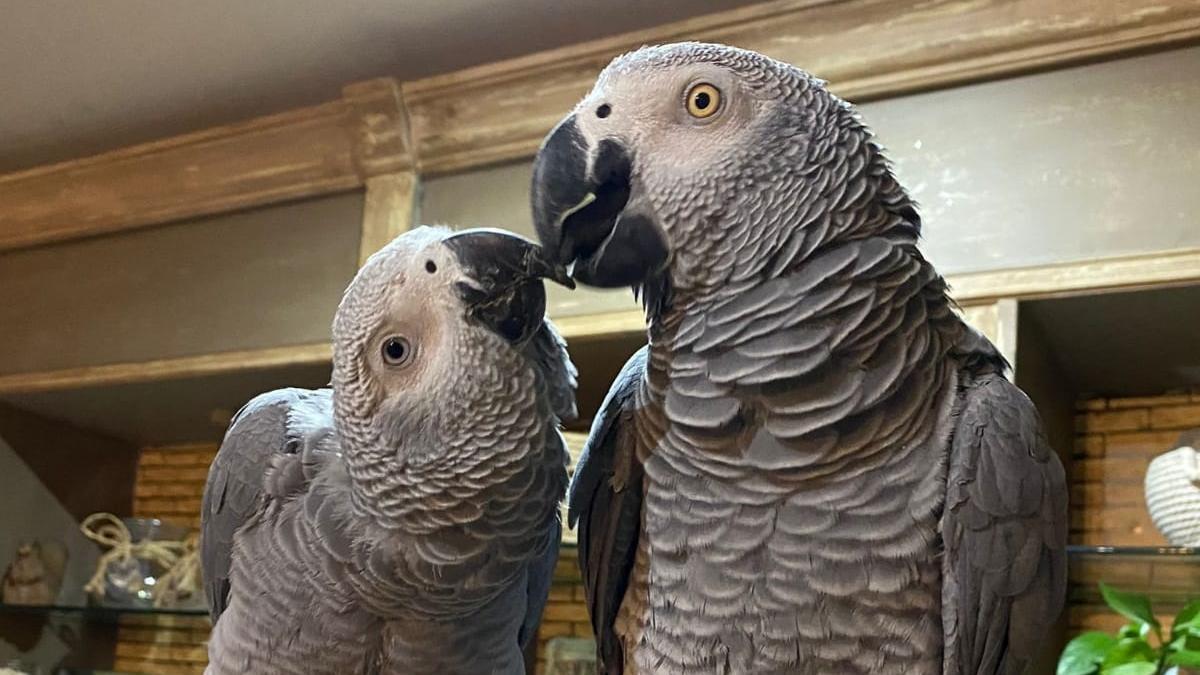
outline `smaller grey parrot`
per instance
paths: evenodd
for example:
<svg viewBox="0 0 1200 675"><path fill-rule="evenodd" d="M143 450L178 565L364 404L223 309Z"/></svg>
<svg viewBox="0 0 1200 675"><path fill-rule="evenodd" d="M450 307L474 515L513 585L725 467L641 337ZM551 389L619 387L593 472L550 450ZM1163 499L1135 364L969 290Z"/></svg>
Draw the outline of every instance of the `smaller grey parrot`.
<svg viewBox="0 0 1200 675"><path fill-rule="evenodd" d="M210 640L208 673L504 673L524 673L523 650L536 632L557 557L560 529L558 505L566 488L566 453L559 422L574 416L575 370L556 331L545 318L544 277L572 285L563 268L546 262L536 244L502 231L417 228L402 235L368 260L347 289L333 320L333 388L318 390L284 389L257 396L236 414L210 470L202 505L201 556L214 629Z"/></svg>
<svg viewBox="0 0 1200 675"><path fill-rule="evenodd" d="M532 195L536 229L544 246L584 284L635 287L645 305L649 344L627 362L597 416L569 492L570 518L579 525L579 555L603 673L1014 675L1031 663L1065 596L1067 499L1063 468L1048 444L1032 402L1006 378L1007 364L997 348L955 314L946 284L918 247L922 224L916 207L894 176L884 154L852 108L802 70L752 52L719 45L688 43L642 49L613 60L581 103L548 136L535 161Z"/></svg>

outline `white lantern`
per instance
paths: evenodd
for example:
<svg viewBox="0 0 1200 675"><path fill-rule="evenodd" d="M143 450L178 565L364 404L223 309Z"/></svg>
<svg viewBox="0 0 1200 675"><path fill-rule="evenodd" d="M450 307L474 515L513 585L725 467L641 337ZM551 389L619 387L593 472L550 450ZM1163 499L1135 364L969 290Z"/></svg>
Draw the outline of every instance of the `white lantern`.
<svg viewBox="0 0 1200 675"><path fill-rule="evenodd" d="M1200 444L1194 440L1197 433L1184 434L1180 446L1157 457L1150 463L1145 479L1145 494L1149 513L1156 527L1173 546L1200 546L1200 451L1195 446Z"/></svg>

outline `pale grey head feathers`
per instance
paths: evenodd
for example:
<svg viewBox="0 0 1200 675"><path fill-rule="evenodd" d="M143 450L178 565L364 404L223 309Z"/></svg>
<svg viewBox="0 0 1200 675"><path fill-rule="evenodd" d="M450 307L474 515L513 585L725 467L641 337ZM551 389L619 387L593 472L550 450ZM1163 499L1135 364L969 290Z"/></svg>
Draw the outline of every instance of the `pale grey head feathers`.
<svg viewBox="0 0 1200 675"><path fill-rule="evenodd" d="M504 231L476 229L455 233L446 228L420 227L402 235L369 259L345 291L333 323L333 378L337 422L348 451L378 447L392 452L404 431L398 425L426 427L446 409L448 400L459 400L472 381L470 358L485 352L518 359L522 346L543 326L545 307L544 276L568 282L564 268L547 263L534 243Z"/></svg>
<svg viewBox="0 0 1200 675"><path fill-rule="evenodd" d="M576 278L589 285L608 286L665 284L677 290L708 292L774 273L837 236L865 236L907 220L915 227L915 213L890 175L884 160L850 107L825 89L822 82L801 70L756 53L720 45L684 43L642 49L617 58L602 73L593 89L545 140L535 165L532 195L537 235L560 262L574 261ZM863 204L878 197L891 214L862 209ZM865 211L865 215L841 218L841 211Z"/></svg>

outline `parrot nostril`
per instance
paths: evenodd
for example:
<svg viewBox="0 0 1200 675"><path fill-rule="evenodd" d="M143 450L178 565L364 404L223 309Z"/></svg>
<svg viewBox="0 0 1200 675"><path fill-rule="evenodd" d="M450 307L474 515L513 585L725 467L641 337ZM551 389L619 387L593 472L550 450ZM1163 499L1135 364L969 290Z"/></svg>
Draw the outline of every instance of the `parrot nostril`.
<svg viewBox="0 0 1200 675"><path fill-rule="evenodd" d="M611 106L606 103L599 106L596 111L596 116L601 119L607 118L611 112Z"/></svg>

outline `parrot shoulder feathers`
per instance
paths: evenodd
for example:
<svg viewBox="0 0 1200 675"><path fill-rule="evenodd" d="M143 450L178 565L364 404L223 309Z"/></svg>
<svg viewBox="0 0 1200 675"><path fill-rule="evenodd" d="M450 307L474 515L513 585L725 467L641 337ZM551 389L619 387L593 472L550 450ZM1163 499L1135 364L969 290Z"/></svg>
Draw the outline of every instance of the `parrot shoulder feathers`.
<svg viewBox="0 0 1200 675"><path fill-rule="evenodd" d="M972 673L1019 673L1036 654L1036 648L1062 609L1066 579L1067 494L1063 466L1045 438L1034 404L1015 386L998 373L985 373L963 387L951 444L942 530L945 552L943 563L943 624L948 675Z"/></svg>

